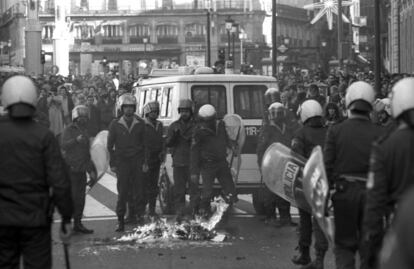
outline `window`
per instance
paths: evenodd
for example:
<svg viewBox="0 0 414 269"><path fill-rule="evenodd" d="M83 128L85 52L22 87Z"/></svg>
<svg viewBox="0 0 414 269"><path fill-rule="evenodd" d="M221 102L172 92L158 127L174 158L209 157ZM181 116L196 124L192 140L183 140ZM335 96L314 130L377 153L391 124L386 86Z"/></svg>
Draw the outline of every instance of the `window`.
<svg viewBox="0 0 414 269"><path fill-rule="evenodd" d="M234 95L234 101L235 113L239 115L244 119L255 119L263 117L264 101L264 94L267 89L267 87L263 85L240 85L234 87L233 91Z"/></svg>
<svg viewBox="0 0 414 269"><path fill-rule="evenodd" d="M157 36L162 36L160 37L167 36L178 36L178 27L175 25L158 25L156 29Z"/></svg>
<svg viewBox="0 0 414 269"><path fill-rule="evenodd" d="M142 89L141 87L140 92L139 105L139 109L142 111L144 104L145 106L146 100L147 91L146 89Z"/></svg>
<svg viewBox="0 0 414 269"><path fill-rule="evenodd" d="M159 102L160 102L160 118L168 118L172 117L172 96L171 96L173 91L172 88L168 88L166 87L164 88L163 89L161 99Z"/></svg>
<svg viewBox="0 0 414 269"><path fill-rule="evenodd" d="M129 36L143 36L143 37L151 35L150 34L150 27L147 25L134 25L129 27Z"/></svg>
<svg viewBox="0 0 414 269"><path fill-rule="evenodd" d="M191 88L192 99L195 104L195 113L198 113L198 109L205 104L210 104L214 106L217 112L218 118L223 118L227 112L226 99L226 90L225 86L221 85L196 85Z"/></svg>

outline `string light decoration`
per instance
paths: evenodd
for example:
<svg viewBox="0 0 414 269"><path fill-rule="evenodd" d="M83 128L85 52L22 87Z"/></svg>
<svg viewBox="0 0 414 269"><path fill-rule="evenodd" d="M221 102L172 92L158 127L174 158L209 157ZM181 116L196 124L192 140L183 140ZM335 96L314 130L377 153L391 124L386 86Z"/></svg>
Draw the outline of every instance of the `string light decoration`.
<svg viewBox="0 0 414 269"><path fill-rule="evenodd" d="M339 13L338 6L338 0L320 0L320 2L307 5L304 6L304 9L311 10L319 9L319 11L310 23L313 24L320 20L326 14L329 30L332 30L333 26L333 14L339 15L337 14ZM353 1L351 0L345 0L343 1L342 2L342 6L345 7L353 5ZM348 18L342 12L342 17L344 22L348 23L350 22Z"/></svg>

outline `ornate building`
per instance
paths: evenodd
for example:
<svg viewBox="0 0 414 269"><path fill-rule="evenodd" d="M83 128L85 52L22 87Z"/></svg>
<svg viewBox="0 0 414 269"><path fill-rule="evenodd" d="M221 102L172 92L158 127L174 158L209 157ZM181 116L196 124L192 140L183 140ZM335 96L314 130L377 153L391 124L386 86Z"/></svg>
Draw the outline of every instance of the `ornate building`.
<svg viewBox="0 0 414 269"><path fill-rule="evenodd" d="M414 0L388 0L388 34L389 44L386 48L389 64L388 63L389 68L392 73L408 73L413 74L414 72Z"/></svg>

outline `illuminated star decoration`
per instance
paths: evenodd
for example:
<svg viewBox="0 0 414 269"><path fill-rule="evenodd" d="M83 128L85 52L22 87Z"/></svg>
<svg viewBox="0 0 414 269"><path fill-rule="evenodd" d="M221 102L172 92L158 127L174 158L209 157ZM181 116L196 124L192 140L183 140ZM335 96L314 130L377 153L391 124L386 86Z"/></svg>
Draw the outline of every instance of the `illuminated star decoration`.
<svg viewBox="0 0 414 269"><path fill-rule="evenodd" d="M333 26L333 14L334 14L338 15L339 11L338 10L338 0L320 0L320 2L319 3L315 3L304 6L304 8L309 10L320 9L316 16L315 16L311 22L311 25L315 23L319 20L326 14L329 30L332 30ZM342 6L344 7L353 5L353 1L351 0L343 0L342 2ZM342 17L344 22L348 23L350 22L346 16L342 13Z"/></svg>

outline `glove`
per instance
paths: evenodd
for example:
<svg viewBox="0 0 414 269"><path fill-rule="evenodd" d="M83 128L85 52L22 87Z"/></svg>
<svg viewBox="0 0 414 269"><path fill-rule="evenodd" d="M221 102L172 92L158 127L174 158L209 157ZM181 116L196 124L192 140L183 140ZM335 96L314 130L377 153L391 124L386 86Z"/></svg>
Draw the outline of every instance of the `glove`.
<svg viewBox="0 0 414 269"><path fill-rule="evenodd" d="M147 173L149 171L149 167L148 164L144 163L142 169L144 173Z"/></svg>
<svg viewBox="0 0 414 269"><path fill-rule="evenodd" d="M165 152L160 152L159 157L160 162L163 162L161 163L165 162L166 156Z"/></svg>
<svg viewBox="0 0 414 269"><path fill-rule="evenodd" d="M191 176L191 182L195 184L199 184L199 175L194 174L192 175Z"/></svg>
<svg viewBox="0 0 414 269"><path fill-rule="evenodd" d="M66 222L62 221L61 225L60 234L59 232L60 238L63 244L68 245L70 244L70 240L72 232L71 224L70 222Z"/></svg>
<svg viewBox="0 0 414 269"><path fill-rule="evenodd" d="M96 183L97 183L98 179L95 171L91 172L90 171L89 176L90 178L87 184L91 189Z"/></svg>
<svg viewBox="0 0 414 269"><path fill-rule="evenodd" d="M76 137L76 141L79 143L84 144L87 142L87 138L84 136L82 135L80 135Z"/></svg>

